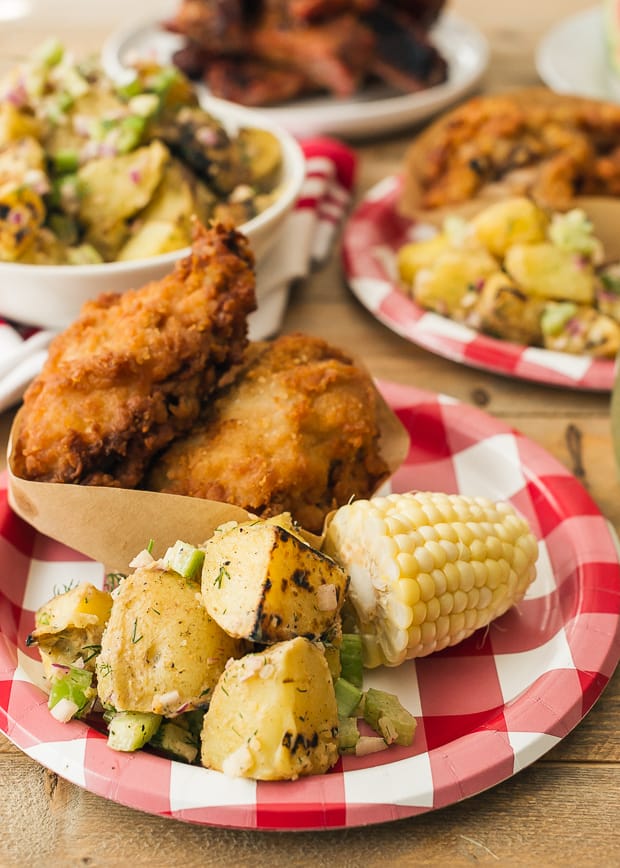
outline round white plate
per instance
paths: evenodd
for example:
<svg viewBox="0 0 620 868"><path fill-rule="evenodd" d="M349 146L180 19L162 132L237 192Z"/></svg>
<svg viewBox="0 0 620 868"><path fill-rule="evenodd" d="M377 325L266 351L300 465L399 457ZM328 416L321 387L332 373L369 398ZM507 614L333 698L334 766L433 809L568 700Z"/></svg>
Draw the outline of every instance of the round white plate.
<svg viewBox="0 0 620 868"><path fill-rule="evenodd" d="M561 21L546 34L539 44L536 54L537 71L545 84L556 91L594 98L620 100L620 77L614 74L608 63L603 10L601 5L580 12Z"/></svg>
<svg viewBox="0 0 620 868"><path fill-rule="evenodd" d="M444 14L432 31L432 37L449 64L448 80L444 83L413 94L397 94L385 87L370 88L352 99L338 99L327 96L308 98L257 110L297 135L314 135L371 136L392 131L423 120L453 102L473 88L479 81L487 66L489 51L486 39L475 26L453 14ZM105 41L102 51L102 62L107 73L117 79L127 75L127 63L133 58L146 56L168 63L173 53L183 45L183 39L163 30L158 21L137 22L117 30Z"/></svg>

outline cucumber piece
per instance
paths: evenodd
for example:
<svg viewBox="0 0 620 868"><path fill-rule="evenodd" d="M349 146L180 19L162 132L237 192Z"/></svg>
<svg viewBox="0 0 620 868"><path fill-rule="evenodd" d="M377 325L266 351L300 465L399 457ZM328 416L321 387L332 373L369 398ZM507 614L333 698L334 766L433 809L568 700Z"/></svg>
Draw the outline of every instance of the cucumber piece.
<svg viewBox="0 0 620 868"><path fill-rule="evenodd" d="M362 690L340 676L335 682L334 685L339 717L346 718L354 715L358 707L363 695Z"/></svg>
<svg viewBox="0 0 620 868"><path fill-rule="evenodd" d="M341 674L340 650L337 646L327 641L323 641L324 654L334 683Z"/></svg>
<svg viewBox="0 0 620 868"><path fill-rule="evenodd" d="M175 759L191 763L196 759L198 752L198 744L190 730L183 727L172 721L164 721L148 743Z"/></svg>
<svg viewBox="0 0 620 868"><path fill-rule="evenodd" d="M356 717L344 717L339 719L338 740L339 753L355 753L356 746L360 738L360 734L357 723Z"/></svg>
<svg viewBox="0 0 620 868"><path fill-rule="evenodd" d="M108 726L108 746L114 750L128 752L140 749L154 736L162 721L162 716L151 713L126 711L117 713L111 720Z"/></svg>
<svg viewBox="0 0 620 868"><path fill-rule="evenodd" d="M364 720L389 744L394 743L407 746L412 744L417 723L415 719L401 704L396 695L377 689L369 688L364 695Z"/></svg>
<svg viewBox="0 0 620 868"><path fill-rule="evenodd" d="M174 723L190 731L195 743L200 745L200 740L204 719L205 712L204 709L193 709L175 718Z"/></svg>
<svg viewBox="0 0 620 868"><path fill-rule="evenodd" d="M363 668L362 639L360 634L350 633L343 633L340 648L341 676L358 688L362 688L363 684Z"/></svg>
<svg viewBox="0 0 620 868"><path fill-rule="evenodd" d="M205 556L204 551L188 543L177 540L175 544L168 549L164 556L163 560L167 568L175 571L185 578L196 578L201 571Z"/></svg>
<svg viewBox="0 0 620 868"><path fill-rule="evenodd" d="M68 700L76 705L75 717L90 708L96 696L96 691L92 686L93 672L75 667L69 667L69 672L56 680L52 684L48 701L48 706L51 710L60 700Z"/></svg>
<svg viewBox="0 0 620 868"><path fill-rule="evenodd" d="M57 151L52 157L53 166L56 173L62 175L75 173L79 167L79 154L74 149L63 149Z"/></svg>

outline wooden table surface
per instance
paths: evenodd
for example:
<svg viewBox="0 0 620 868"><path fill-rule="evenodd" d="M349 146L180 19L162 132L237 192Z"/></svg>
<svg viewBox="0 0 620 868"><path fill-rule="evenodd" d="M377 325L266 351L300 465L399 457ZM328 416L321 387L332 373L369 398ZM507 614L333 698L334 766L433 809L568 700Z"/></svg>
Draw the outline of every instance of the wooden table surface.
<svg viewBox="0 0 620 868"><path fill-rule="evenodd" d="M440 811L376 827L314 833L260 833L193 826L131 810L84 791L38 765L0 736L0 865L122 866L126 865L183 866L374 866L497 864L516 865L620 865L620 674L618 670L598 702L579 726L544 757L509 780L491 790ZM610 436L609 397L507 379L455 364L414 346L379 324L345 289L337 254L327 266L294 289L283 330L303 329L363 356L374 375L452 395L505 421L545 447L583 482L605 515L620 529L620 489L614 466ZM490 66L480 88L487 91L538 82L533 53L541 36L558 19L587 7L577 0L501 0L454 0L450 7L479 26L491 42ZM108 28L120 23L122 6L115 0L99 5L75 2L80 14L67 14L68 0L42 0L43 13L20 22L0 23L0 65L5 65L52 32L80 50L98 47ZM375 141L355 142L359 157L358 195L378 180L400 169L404 149L414 129ZM5 440L11 419L10 412L1 419L0 432ZM0 0L0 12L10 5Z"/></svg>

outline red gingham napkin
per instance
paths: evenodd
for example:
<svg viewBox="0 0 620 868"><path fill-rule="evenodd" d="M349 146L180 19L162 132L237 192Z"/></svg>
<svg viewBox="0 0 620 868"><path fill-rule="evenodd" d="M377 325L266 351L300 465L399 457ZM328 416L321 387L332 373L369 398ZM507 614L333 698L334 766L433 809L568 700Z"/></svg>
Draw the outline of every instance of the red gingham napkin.
<svg viewBox="0 0 620 868"><path fill-rule="evenodd" d="M256 277L262 294L275 299L282 309L275 312L274 320L278 322L287 301L287 288L294 281L303 277L326 261L338 230L348 209L355 179L356 157L353 151L342 143L331 139L319 138L301 142L307 161L306 177L295 208L287 219L278 242L261 263ZM53 332L34 329L0 320L0 412L6 410L20 400L27 386L40 370L46 358L48 344L54 336ZM257 333L250 320L250 338L255 339L266 337L264 333Z"/></svg>

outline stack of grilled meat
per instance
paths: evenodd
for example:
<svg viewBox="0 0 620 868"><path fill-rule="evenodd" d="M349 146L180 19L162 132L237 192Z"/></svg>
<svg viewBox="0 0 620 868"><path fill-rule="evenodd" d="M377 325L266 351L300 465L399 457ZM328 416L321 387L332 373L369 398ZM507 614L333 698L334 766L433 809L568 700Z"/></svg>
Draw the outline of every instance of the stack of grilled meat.
<svg viewBox="0 0 620 868"><path fill-rule="evenodd" d="M447 74L447 63L429 38L429 31L443 8L445 0L181 0L177 14L166 25L168 29L186 37L186 45L174 56L175 63L190 77L203 80L214 95L243 104L257 106L273 104L319 92L328 92L339 98L348 98L370 82L380 80L403 92L415 92L443 82Z"/></svg>

